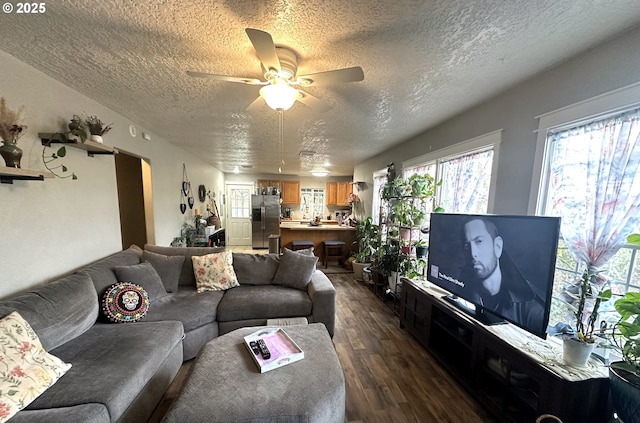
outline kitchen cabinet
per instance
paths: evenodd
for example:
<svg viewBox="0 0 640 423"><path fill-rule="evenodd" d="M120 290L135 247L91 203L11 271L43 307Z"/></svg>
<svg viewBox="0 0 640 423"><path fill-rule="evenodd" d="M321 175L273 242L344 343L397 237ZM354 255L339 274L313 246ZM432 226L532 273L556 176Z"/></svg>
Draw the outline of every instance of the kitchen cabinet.
<svg viewBox="0 0 640 423"><path fill-rule="evenodd" d="M352 192L352 186L351 182L337 182L337 198L336 205L341 206L349 206L348 198L350 193Z"/></svg>
<svg viewBox="0 0 640 423"><path fill-rule="evenodd" d="M300 204L300 181L280 180L281 194L282 202L285 204Z"/></svg>
<svg viewBox="0 0 640 423"><path fill-rule="evenodd" d="M327 205L349 206L348 197L352 190L352 182L328 182L326 186L327 194Z"/></svg>
<svg viewBox="0 0 640 423"><path fill-rule="evenodd" d="M329 205L336 205L337 203L337 186L336 182L327 182L326 187L327 196L327 200L326 204Z"/></svg>

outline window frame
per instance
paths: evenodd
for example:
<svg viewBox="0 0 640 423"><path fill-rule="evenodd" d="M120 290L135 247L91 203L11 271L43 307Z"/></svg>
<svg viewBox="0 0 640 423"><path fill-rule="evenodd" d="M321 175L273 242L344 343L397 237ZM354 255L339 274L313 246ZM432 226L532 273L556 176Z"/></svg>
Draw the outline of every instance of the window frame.
<svg viewBox="0 0 640 423"><path fill-rule="evenodd" d="M630 108L640 107L640 83L636 83L577 103L536 116L539 121L537 132L537 136L528 209L528 215L542 215L546 207L545 202L549 176L548 172L550 157L546 140L550 130L559 130L571 127L593 119L597 119L616 114Z"/></svg>
<svg viewBox="0 0 640 423"><path fill-rule="evenodd" d="M494 131L447 147L402 162L402 172L415 167L432 163L436 163L436 172L435 179L439 181L441 170L440 163L468 154L489 150L493 150L493 154L491 174L487 207L487 214L493 213L495 202L495 187L496 187L500 145L502 141L502 129ZM442 192L440 187L436 187L436 204L440 203Z"/></svg>
<svg viewBox="0 0 640 423"><path fill-rule="evenodd" d="M304 191L310 191L310 193L312 200L316 199L318 194L322 194L322 202L319 206L320 210L321 210L318 216L322 218L324 217L324 212L326 208L326 201L327 201L325 188L300 188L300 210L303 214L307 214L303 209L302 211L303 205ZM311 207L312 208L318 207L318 205L314 200ZM312 210L310 213L312 219L316 216Z"/></svg>

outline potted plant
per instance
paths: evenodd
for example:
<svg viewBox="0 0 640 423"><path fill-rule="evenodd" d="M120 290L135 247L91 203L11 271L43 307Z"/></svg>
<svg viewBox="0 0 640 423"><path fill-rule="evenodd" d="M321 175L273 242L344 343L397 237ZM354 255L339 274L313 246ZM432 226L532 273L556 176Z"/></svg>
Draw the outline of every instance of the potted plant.
<svg viewBox="0 0 640 423"><path fill-rule="evenodd" d="M364 219L357 222L355 228L358 246L358 252L355 257L355 261L352 263L354 272L354 276L356 280L363 280L363 269L371 264L373 256L376 252L378 243L379 229L378 225L374 224L372 218L369 216Z"/></svg>
<svg viewBox="0 0 640 423"><path fill-rule="evenodd" d="M433 197L435 193L435 187L441 183L436 184L434 179L431 175L427 174L416 174L411 175L408 179L407 184L411 188L410 193L411 196L421 198Z"/></svg>
<svg viewBox="0 0 640 423"><path fill-rule="evenodd" d="M423 258L426 257L428 249L427 245L426 240L422 239L420 239L416 241L415 240L414 244L416 252L416 256L419 258Z"/></svg>
<svg viewBox="0 0 640 423"><path fill-rule="evenodd" d="M85 119L85 124L90 133L90 138L91 140L99 143L103 143L102 136L108 132L112 129L111 124L106 125L97 117L92 115Z"/></svg>
<svg viewBox="0 0 640 423"><path fill-rule="evenodd" d="M81 118L77 115L73 115L68 124L68 130L63 132L58 132L51 135L50 139L43 143L42 160L45 168L59 178L68 178L77 179L76 173L66 174L68 168L63 164L58 164L57 160L66 156L66 150L65 143L75 142L79 141L84 143L87 137L87 133L83 127ZM62 144L56 151L48 153L48 149L52 148L51 144L56 141Z"/></svg>
<svg viewBox="0 0 640 423"><path fill-rule="evenodd" d="M615 301L614 306L620 317L614 328L612 336L613 346L621 356L622 360L611 363L609 371L611 394L615 409L621 419L626 423L636 423L640 422L640 305L640 292L628 292L623 296ZM629 244L640 245L640 234L633 234L626 238Z"/></svg>
<svg viewBox="0 0 640 423"><path fill-rule="evenodd" d="M23 153L22 149L17 146L17 142L25 133L27 126L23 125L24 111L24 106L22 106L16 111L10 110L7 106L4 98L0 96L0 138L3 144L0 148L0 154L8 167L20 168L20 163Z"/></svg>
<svg viewBox="0 0 640 423"><path fill-rule="evenodd" d="M612 294L610 289L604 289L604 281L599 272L595 272L585 269L581 277L572 284L566 285L560 298L569 309L574 319L576 326L574 332L563 334L563 360L570 365L581 367L586 364L596 344L596 325L599 325L599 310L601 303L609 300Z"/></svg>

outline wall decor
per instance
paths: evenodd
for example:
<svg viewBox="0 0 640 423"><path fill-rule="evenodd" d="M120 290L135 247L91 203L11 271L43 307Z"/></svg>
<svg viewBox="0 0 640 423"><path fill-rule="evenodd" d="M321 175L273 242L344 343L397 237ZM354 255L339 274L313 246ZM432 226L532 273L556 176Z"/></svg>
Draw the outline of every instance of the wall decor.
<svg viewBox="0 0 640 423"><path fill-rule="evenodd" d="M186 168L186 164L183 163L183 180L181 186L181 196L180 211L184 214L186 210L186 206L183 207L184 203L185 196L190 209L192 209L194 205L195 201L191 189L191 185L189 181Z"/></svg>

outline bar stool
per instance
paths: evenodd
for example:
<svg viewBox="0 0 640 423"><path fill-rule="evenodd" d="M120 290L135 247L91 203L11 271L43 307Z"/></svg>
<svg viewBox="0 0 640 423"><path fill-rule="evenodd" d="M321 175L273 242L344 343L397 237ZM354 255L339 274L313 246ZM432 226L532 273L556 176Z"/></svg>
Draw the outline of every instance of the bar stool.
<svg viewBox="0 0 640 423"><path fill-rule="evenodd" d="M308 240L293 240L292 242L291 240L292 249L293 251L305 249L312 248L314 247L314 243L312 241Z"/></svg>
<svg viewBox="0 0 640 423"><path fill-rule="evenodd" d="M329 260L337 259L340 264L343 258L343 248L346 242L343 241L331 240L323 241L324 245L324 265L327 269Z"/></svg>

